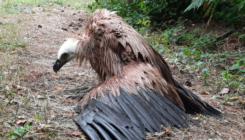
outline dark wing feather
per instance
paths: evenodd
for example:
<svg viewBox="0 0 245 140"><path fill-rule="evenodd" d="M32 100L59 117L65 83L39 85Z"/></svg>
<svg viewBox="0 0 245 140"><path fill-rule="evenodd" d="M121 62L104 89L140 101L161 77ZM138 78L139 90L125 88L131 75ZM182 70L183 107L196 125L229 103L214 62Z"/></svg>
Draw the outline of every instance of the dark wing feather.
<svg viewBox="0 0 245 140"><path fill-rule="evenodd" d="M127 115L132 122L137 126L140 128L143 128L144 126L144 124L142 123L143 122L138 120L142 119L137 116L137 112L135 111L133 107L123 101L122 99L118 98L118 100L117 100L119 104L123 109L123 110Z"/></svg>
<svg viewBox="0 0 245 140"><path fill-rule="evenodd" d="M222 113L211 106L207 103L203 101L197 96L190 91L185 88L177 82L176 82L178 87L177 92L183 102L185 108L187 113L191 113L192 114L197 113L201 113L209 115L216 117L218 117L222 116Z"/></svg>
<svg viewBox="0 0 245 140"><path fill-rule="evenodd" d="M103 117L102 119L99 115L94 117L94 122L98 124L103 127L106 132L107 130L107 132L110 136L112 139L126 139L125 135L124 137L114 126L116 125L115 123L113 127L111 124L111 123L106 120L105 121Z"/></svg>
<svg viewBox="0 0 245 140"><path fill-rule="evenodd" d="M94 122L92 122L91 125L99 132L103 139L104 138L106 140L113 140L111 138L107 133L101 126Z"/></svg>
<svg viewBox="0 0 245 140"><path fill-rule="evenodd" d="M148 102L144 100L141 100L140 95L135 95L127 96L127 94L129 94L124 92L126 91L122 90L120 91L121 95L124 95L124 100L128 100L129 105L136 109L138 112L137 114L141 115L147 121L144 123L148 123L149 126L150 124L151 130L147 130L152 133L153 133L159 130L161 130L161 128L159 124L161 124L160 120L155 117L159 117L158 116L153 108L149 106Z"/></svg>
<svg viewBox="0 0 245 140"><path fill-rule="evenodd" d="M144 96L143 97L152 99L151 100L149 103L151 107L152 107L162 116L164 116L164 118L161 118L163 123L165 126L169 126L171 124L170 122L174 123L172 124L179 127L188 127L188 125L182 117L177 115L176 113L171 111L171 110L175 109L177 113L178 111L180 115L185 115L185 112L183 110L179 111L181 109L177 108L171 108L172 107L165 104L167 103L161 101L165 98L166 97L162 97L162 100L161 99L161 97L157 97L157 96L154 92L153 94L151 90L147 90L147 93L151 93ZM142 94L146 91L141 90L139 93ZM149 95L150 97L147 96ZM169 106L170 108L168 108ZM187 116L186 118L188 118ZM146 96L148 97L145 97Z"/></svg>
<svg viewBox="0 0 245 140"><path fill-rule="evenodd" d="M90 99L86 105L82 108L80 114L74 118L75 121L88 136L92 139L98 139L98 137L106 139L120 139L137 140L145 138L146 131L154 132L158 132L162 130L161 124L167 127L170 126L177 126L181 128L185 128L188 127L187 121L192 120L187 114L177 106L171 102L161 94L157 92L151 90L147 88L144 89L137 86L138 90L138 94L133 94L127 93L124 89L120 88L120 95L118 96L111 95L108 91L104 93L104 96L99 97Z"/></svg>

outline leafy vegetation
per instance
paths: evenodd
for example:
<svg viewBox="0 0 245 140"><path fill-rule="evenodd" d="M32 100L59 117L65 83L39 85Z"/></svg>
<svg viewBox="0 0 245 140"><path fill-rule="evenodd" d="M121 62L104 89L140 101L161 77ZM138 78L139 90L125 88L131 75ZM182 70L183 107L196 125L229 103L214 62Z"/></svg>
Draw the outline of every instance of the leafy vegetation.
<svg viewBox="0 0 245 140"><path fill-rule="evenodd" d="M212 69L216 69L216 66L227 61L228 60L227 56L236 56L237 59L239 59L235 64L230 67L225 67L225 71L222 72L221 75L223 79L219 83L220 86L227 86L233 88L237 88L243 86L242 82L244 75L244 62L245 52L238 53L240 52L230 52L216 53L218 52L217 48L213 48L221 43L216 41L215 35L207 34L200 34L200 29L195 29L192 33L175 29L171 29L166 31L162 34L163 40L168 40L164 42L171 42L176 45L176 44L185 45L183 48L179 48L179 52L175 53L172 57L170 62L177 61L184 65L192 65L188 69L190 70L201 69L204 76L204 85L207 84L206 80L209 76L209 72ZM233 74L229 72L235 70L238 71Z"/></svg>
<svg viewBox="0 0 245 140"><path fill-rule="evenodd" d="M245 14L245 0L230 0L226 1L222 0L188 0L184 1L172 0L129 0L97 0L92 4L87 7L93 10L100 8L106 8L113 11L118 11L118 15L124 17L126 21L130 24L135 27L141 26L145 26L149 24L154 27L157 26L166 26L166 24L171 23L180 19L186 19L195 20L208 17L208 25L213 17L214 19L225 20L232 24L238 23L244 20Z"/></svg>
<svg viewBox="0 0 245 140"><path fill-rule="evenodd" d="M244 50L240 52L238 51L230 52L219 50L223 48L217 46L221 46L225 44L224 40L217 40L216 36L219 35L204 32L199 28L195 28L191 31L188 31L184 25L181 23L174 27L169 28L159 34L154 33L149 33L149 31L141 31L141 32L151 45L160 53L164 54L165 57L170 57L169 62L170 63L179 63L179 69L184 71L188 71L201 72L201 76L199 76L199 79L203 79L203 85L206 86L213 84L213 81L217 81L216 85L219 87L228 87L232 89L243 90L245 86L244 81L244 61L245 55ZM242 37L244 34L236 32L234 34L239 40L244 41ZM218 79L214 79L216 76L218 72ZM237 61L228 60L231 58ZM177 48L174 46L178 46ZM222 67L222 69L219 68Z"/></svg>
<svg viewBox="0 0 245 140"><path fill-rule="evenodd" d="M11 130L10 130L4 135L3 139L19 139L25 135L23 134L25 134L29 131L30 131L32 127L30 122L26 121L28 122L25 122L24 127L20 126ZM10 127L10 125L6 125L5 127Z"/></svg>
<svg viewBox="0 0 245 140"><path fill-rule="evenodd" d="M27 42L21 37L20 32L22 25L20 24L23 24L22 19L18 19L17 21L10 21L10 20L4 23L3 22L1 26L0 24L0 51L12 51L19 47L25 47L27 44ZM16 22L21 25L17 26L15 24Z"/></svg>
<svg viewBox="0 0 245 140"><path fill-rule="evenodd" d="M123 1L117 0L96 0L93 4L88 7L93 10L100 8L106 8L113 11L118 11L118 15L124 17L126 21L130 24L135 27L144 26L150 24L153 26L161 26L165 25L165 21L171 20L174 19L174 20L179 18L183 16L188 17L188 12L185 13L183 12L185 8L190 2L190 0L183 1L173 0L121 0Z"/></svg>
<svg viewBox="0 0 245 140"><path fill-rule="evenodd" d="M225 20L232 24L240 22L245 16L245 0L227 0L229 1L221 0L192 0L191 4L185 9L185 12L193 9L196 10L198 10L202 5L203 7L203 11L205 11L204 17L208 17L209 15L209 18L208 25L209 23L213 17L217 19L224 20Z"/></svg>
<svg viewBox="0 0 245 140"><path fill-rule="evenodd" d="M230 67L226 67L226 70L221 73L222 79L219 83L222 85L227 86L233 88L238 88L245 85L243 85L243 81L245 74L244 75L245 71L245 63L244 58L239 60L238 61L229 68ZM242 76L239 76L240 75Z"/></svg>
<svg viewBox="0 0 245 140"><path fill-rule="evenodd" d="M218 94L217 90L224 89L232 90L226 95L216 95L211 98L213 99L222 96L224 105L233 100L237 101L237 103L244 105L244 100L241 96L245 91L245 63L244 59L245 57L245 29L243 25L245 17L245 0L195 0L179 1L175 0L171 1L167 0L121 0L97 0L92 4L87 7L93 11L99 8L105 8L114 11L118 11L118 15L122 17L131 25L143 35L150 44L155 49L164 56L166 61L177 66L180 72L182 71L196 76L202 83L202 88L213 88L212 92L217 93ZM227 26L221 25L227 31L232 29L237 32L219 39L219 36L225 32L215 26L213 31L207 29L212 26L212 22L216 24L225 23ZM204 23L203 26L195 26L196 23L200 25L200 21ZM210 94L205 91L199 91L204 95ZM236 43L232 45L231 41ZM229 49L225 50L227 46Z"/></svg>

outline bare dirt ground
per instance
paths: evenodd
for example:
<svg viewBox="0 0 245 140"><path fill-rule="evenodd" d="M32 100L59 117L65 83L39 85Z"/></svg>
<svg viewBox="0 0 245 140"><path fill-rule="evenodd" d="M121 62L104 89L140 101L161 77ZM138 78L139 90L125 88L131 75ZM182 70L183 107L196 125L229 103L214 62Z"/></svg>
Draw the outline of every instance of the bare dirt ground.
<svg viewBox="0 0 245 140"><path fill-rule="evenodd" d="M78 101L77 99L68 99L65 97L76 94L73 92L61 92L65 89L69 89L77 87L90 87L94 86L98 83L96 75L88 63L80 67L75 63L70 63L63 67L60 72L54 74L52 67L56 59L59 46L63 43L65 39L79 34L79 30L83 27L86 22L88 15L86 11L81 9L77 10L71 7L59 5L56 9L51 9L47 11L43 11L38 7L34 8L34 12L25 15L29 20L22 34L30 42L27 48L21 49L18 58L17 64L24 68L24 74L16 88L18 89L14 98L19 105L9 105L10 110L17 113L15 121L9 121L9 124L21 126L21 121L27 121L31 122L32 128L20 139L87 139L71 119L76 115L73 109ZM154 134L147 134L147 139L231 139L244 139L245 135L245 112L244 105L240 105L236 101L223 105L224 99L223 95L215 99L210 98L221 90L210 87L203 87L201 81L199 81L196 73L180 72L177 66L173 64L171 66L175 78L183 84L191 83L191 87L187 87L201 98L224 113L223 118L217 118L199 115L191 115L193 119L199 122L202 127L197 127L192 125L187 129L168 128L162 132ZM200 94L203 90L211 93L208 95ZM245 95L240 96L245 101ZM33 119L39 115L40 119Z"/></svg>

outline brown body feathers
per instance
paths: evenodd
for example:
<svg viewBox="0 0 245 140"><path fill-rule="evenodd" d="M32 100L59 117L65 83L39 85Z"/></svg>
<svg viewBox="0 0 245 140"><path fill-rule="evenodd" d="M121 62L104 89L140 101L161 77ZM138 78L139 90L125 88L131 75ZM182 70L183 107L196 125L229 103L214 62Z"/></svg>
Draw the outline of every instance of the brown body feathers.
<svg viewBox="0 0 245 140"><path fill-rule="evenodd" d="M174 90L175 86L169 67L160 54L156 52L142 36L120 17L111 12L107 10L103 9L104 10L97 10L91 15L87 24L84 36L78 46L78 50L80 54L78 58L81 64L85 57L85 59L90 61L91 65L102 79L105 80L113 76L118 76L122 74L123 70L125 75L129 70L126 69L133 69L131 72L137 74L135 75L131 74L129 78L135 78L135 81L128 81L128 84L133 85L136 83L142 86L147 86L152 89L156 89L161 93L165 94L172 93L167 96L176 104L180 105L180 107L183 107L182 101L179 98ZM147 66L152 68L151 72L158 73L155 75L148 75L147 79L156 79L163 82L152 81L142 80L147 77L139 77L138 73L144 73L147 65L139 66L144 64L141 63L150 64ZM90 95L95 96L94 90L92 90ZM134 90L131 90L130 93L134 93ZM114 92L112 93L116 95L118 93ZM153 77L158 74L157 78ZM163 89L165 89L163 93Z"/></svg>

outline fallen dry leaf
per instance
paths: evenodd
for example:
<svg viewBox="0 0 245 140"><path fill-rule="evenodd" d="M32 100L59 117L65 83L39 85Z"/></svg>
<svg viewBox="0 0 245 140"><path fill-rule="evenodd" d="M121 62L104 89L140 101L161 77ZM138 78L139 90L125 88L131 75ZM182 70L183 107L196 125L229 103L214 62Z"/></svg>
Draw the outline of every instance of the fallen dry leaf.
<svg viewBox="0 0 245 140"><path fill-rule="evenodd" d="M199 74L200 72L200 70L195 70L195 72Z"/></svg>
<svg viewBox="0 0 245 140"><path fill-rule="evenodd" d="M198 117L192 118L195 120L200 120L198 121L202 120L200 116Z"/></svg>
<svg viewBox="0 0 245 140"><path fill-rule="evenodd" d="M65 112L67 113L63 113L63 117L71 117L75 114L72 112Z"/></svg>
<svg viewBox="0 0 245 140"><path fill-rule="evenodd" d="M228 94L229 93L229 89L228 88L224 88L219 92L222 94Z"/></svg>
<svg viewBox="0 0 245 140"><path fill-rule="evenodd" d="M163 132L155 132L154 135L155 136L159 137L165 135L166 132L165 131Z"/></svg>
<svg viewBox="0 0 245 140"><path fill-rule="evenodd" d="M40 99L46 99L46 97L44 96L38 95L37 98Z"/></svg>
<svg viewBox="0 0 245 140"><path fill-rule="evenodd" d="M32 128L35 130L36 129L38 133L39 132L44 132L51 131L48 129L55 129L55 126L53 125L45 124L41 124L37 126L36 127L36 128Z"/></svg>
<svg viewBox="0 0 245 140"><path fill-rule="evenodd" d="M17 116L18 119L25 119L25 116Z"/></svg>
<svg viewBox="0 0 245 140"><path fill-rule="evenodd" d="M217 74L217 71L215 70L211 70L211 72L209 73L213 74Z"/></svg>
<svg viewBox="0 0 245 140"><path fill-rule="evenodd" d="M238 95L237 97L232 97L228 100L238 100L239 99Z"/></svg>
<svg viewBox="0 0 245 140"><path fill-rule="evenodd" d="M81 136L86 139L86 136L84 135Z"/></svg>
<svg viewBox="0 0 245 140"><path fill-rule="evenodd" d="M59 87L55 87L57 93L58 92L63 91L63 88Z"/></svg>
<svg viewBox="0 0 245 140"><path fill-rule="evenodd" d="M16 54L16 51L12 51L12 52L9 53L11 54Z"/></svg>
<svg viewBox="0 0 245 140"><path fill-rule="evenodd" d="M4 16L1 18L7 19L9 17Z"/></svg>
<svg viewBox="0 0 245 140"><path fill-rule="evenodd" d="M24 126L23 125L28 121L24 120L16 120L16 124Z"/></svg>
<svg viewBox="0 0 245 140"><path fill-rule="evenodd" d="M81 133L82 132L76 131L72 132L74 131L72 131L68 133L71 135L76 136L82 136Z"/></svg>
<svg viewBox="0 0 245 140"><path fill-rule="evenodd" d="M31 118L28 122L32 125L34 122L33 118L32 120Z"/></svg>
<svg viewBox="0 0 245 140"><path fill-rule="evenodd" d="M24 94L20 92L16 93L21 96L25 95Z"/></svg>
<svg viewBox="0 0 245 140"><path fill-rule="evenodd" d="M20 55L22 55L22 52L19 50L17 50L17 53Z"/></svg>
<svg viewBox="0 0 245 140"><path fill-rule="evenodd" d="M17 88L17 85L15 84L11 85L15 88Z"/></svg>
<svg viewBox="0 0 245 140"><path fill-rule="evenodd" d="M23 88L21 86L17 86L17 90L21 90Z"/></svg>
<svg viewBox="0 0 245 140"><path fill-rule="evenodd" d="M64 100L61 102L68 103L75 103L75 101L68 99Z"/></svg>
<svg viewBox="0 0 245 140"><path fill-rule="evenodd" d="M241 104L245 104L245 102L243 100L239 100L238 103Z"/></svg>
<svg viewBox="0 0 245 140"><path fill-rule="evenodd" d="M205 95L209 95L209 93L204 91L202 91L201 94Z"/></svg>

